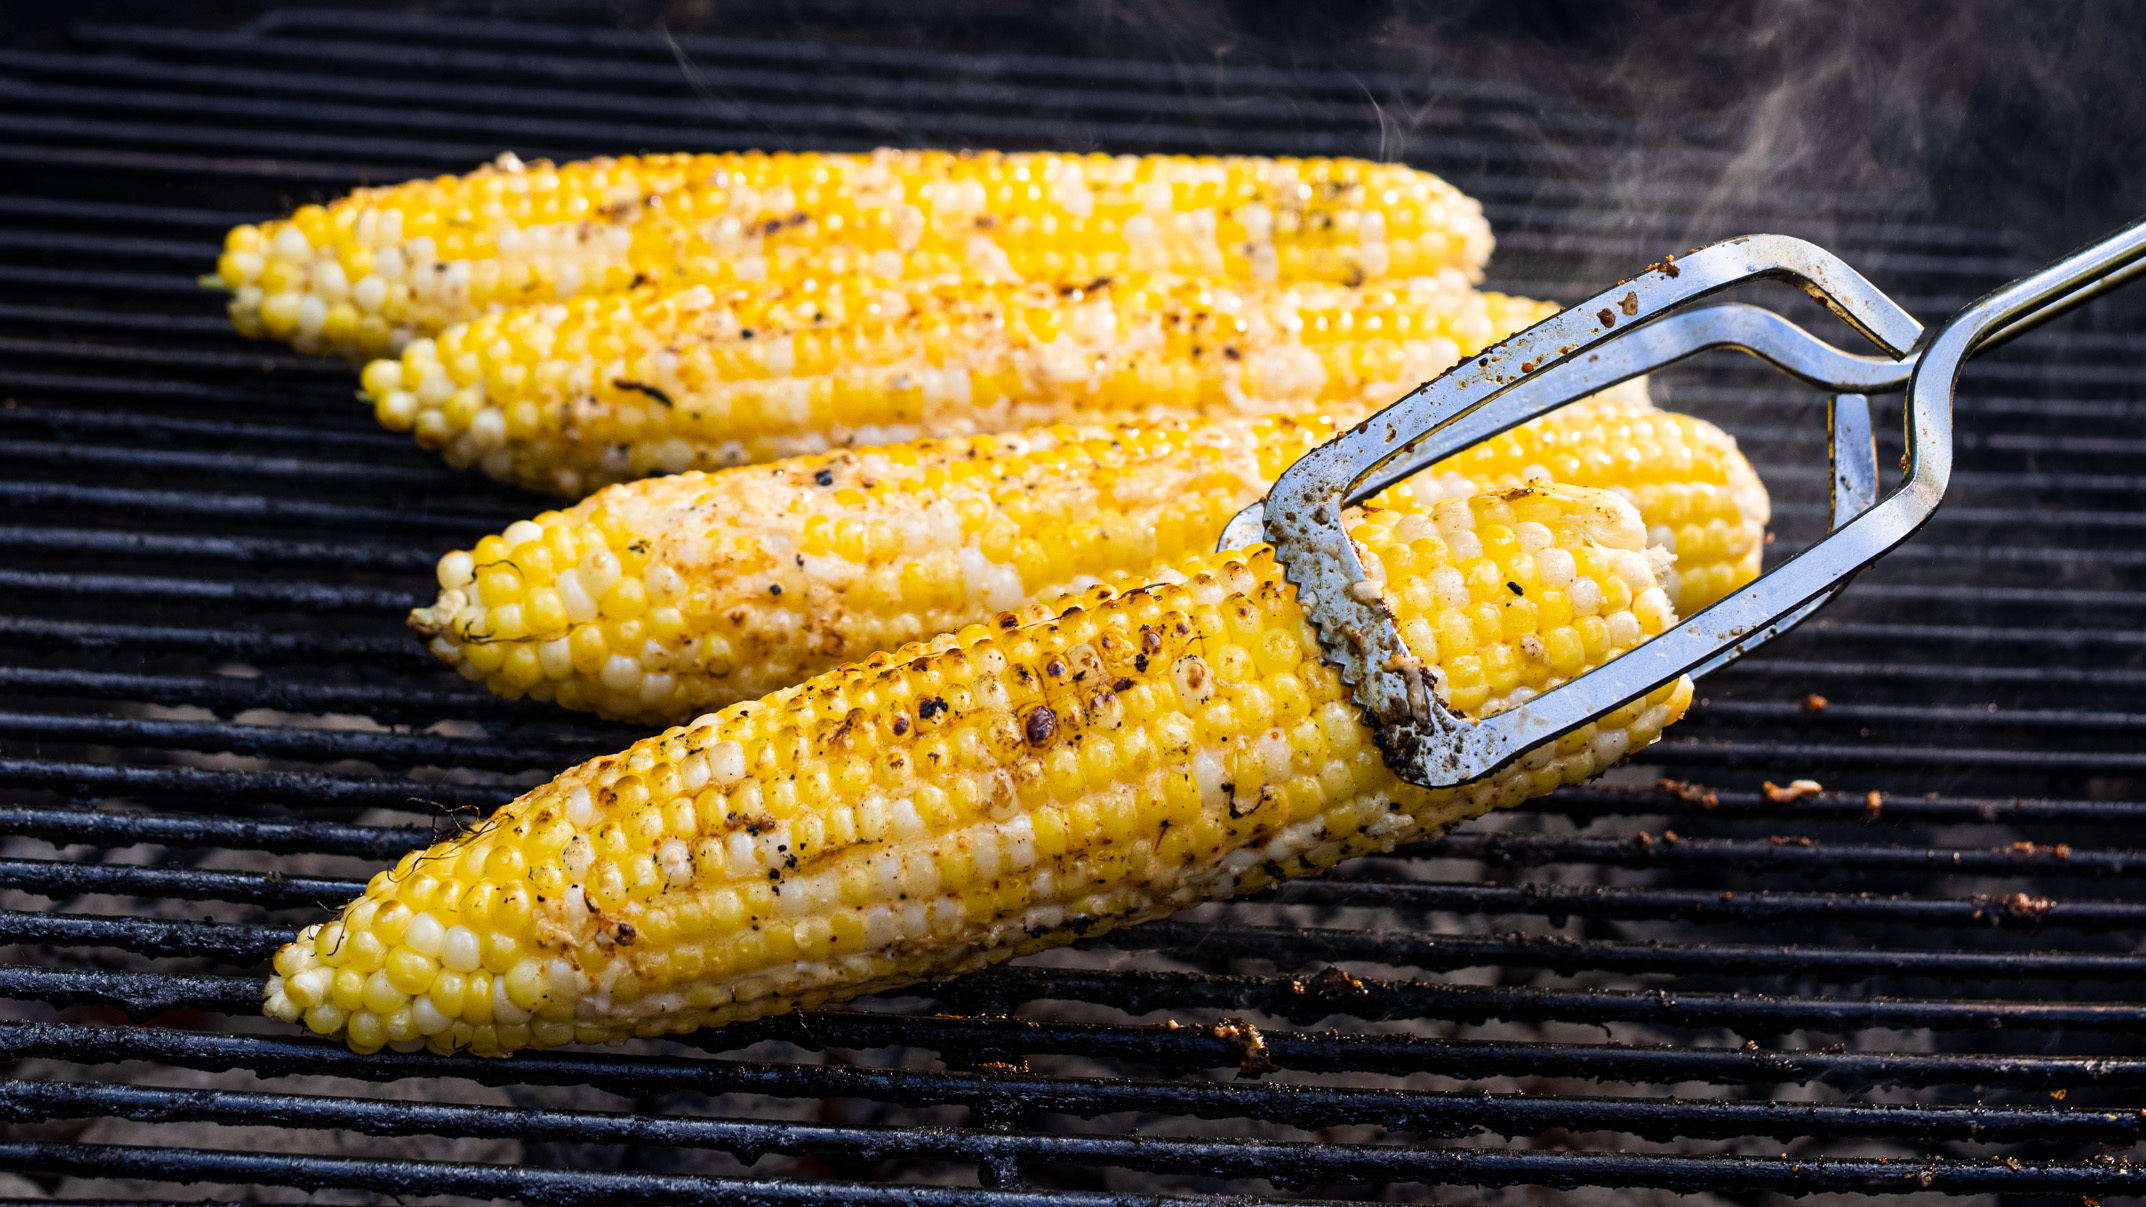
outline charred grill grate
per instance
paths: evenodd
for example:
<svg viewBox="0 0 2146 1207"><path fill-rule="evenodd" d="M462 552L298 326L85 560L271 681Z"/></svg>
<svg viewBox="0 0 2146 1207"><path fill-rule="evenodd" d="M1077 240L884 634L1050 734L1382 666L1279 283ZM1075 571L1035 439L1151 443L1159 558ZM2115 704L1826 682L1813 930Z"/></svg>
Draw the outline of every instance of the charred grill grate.
<svg viewBox="0 0 2146 1207"><path fill-rule="evenodd" d="M1382 149L1446 173L1492 208L1501 287L1568 299L1686 242L1764 227L1823 239L1928 319L2032 264L2007 237L1877 198L1777 195L1694 221L1725 158L1703 145L1657 156L1643 186L1620 185L1621 127L1465 81L704 39L320 12L279 14L235 34L87 26L65 54L0 50L0 317L0 990L0 1198L348 1193L561 1202L1128 1203L1153 1195L1482 1197L1481 1187L2019 1195L2055 1202L2140 1192L2126 1153L2146 1130L2138 828L2146 818L2146 508L2146 335L2134 318L2041 334L1969 371L1955 501L1813 626L1705 685L1706 703L1619 785L1566 792L1428 847L901 998L615 1050L529 1053L501 1062L346 1053L255 1020L259 969L281 935L403 851L572 760L621 747L634 735L491 699L436 668L399 625L440 553L540 506L442 467L352 405L348 370L238 341L192 285L225 227L359 182L463 168L497 153L914 143L1370 154L1381 150L1371 93L1405 104L1417 124ZM1776 492L1780 552L1817 532L1825 493L1815 399L1732 359L1666 375L1657 395L1735 430ZM1809 775L1836 790L1782 803L1754 789Z"/></svg>

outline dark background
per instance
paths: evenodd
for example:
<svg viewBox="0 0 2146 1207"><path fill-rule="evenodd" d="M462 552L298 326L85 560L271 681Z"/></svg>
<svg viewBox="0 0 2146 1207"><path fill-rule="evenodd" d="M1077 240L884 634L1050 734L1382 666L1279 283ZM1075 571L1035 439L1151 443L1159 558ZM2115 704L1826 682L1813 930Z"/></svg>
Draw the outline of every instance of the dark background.
<svg viewBox="0 0 2146 1207"><path fill-rule="evenodd" d="M553 0L421 4L344 0L335 7L590 22L617 27L962 49L1164 58L1190 64L1336 65L1361 70L1420 72L1518 84L1539 93L1545 110L1577 108L1631 120L1640 146L1700 145L1737 152L1719 187L1724 206L1746 194L1813 186L1890 196L1963 221L1997 221L2029 236L2029 250L2052 256L2146 210L2146 4L2076 0L1842 3L1838 0L1654 0L1621 4L1583 0L1325 0L1316 4L1242 0L1083 0L1062 4L977 0L730 2L726 0ZM227 29L271 6L262 0L82 0L69 4L8 4L0 22L13 45L58 45L74 20L166 22ZM1383 119L1405 129L1410 116L1404 106L1387 109ZM1627 169L1636 185L1649 171L1643 156Z"/></svg>

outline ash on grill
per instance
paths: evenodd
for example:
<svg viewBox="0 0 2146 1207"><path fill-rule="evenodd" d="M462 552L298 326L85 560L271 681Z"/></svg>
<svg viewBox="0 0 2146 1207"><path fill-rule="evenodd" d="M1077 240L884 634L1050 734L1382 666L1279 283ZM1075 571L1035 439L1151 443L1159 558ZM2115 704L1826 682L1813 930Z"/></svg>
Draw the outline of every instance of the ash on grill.
<svg viewBox="0 0 2146 1207"><path fill-rule="evenodd" d="M1709 682L1695 714L1614 784L1564 792L1430 846L911 995L664 1042L480 1060L351 1055L255 1017L265 953L380 864L578 758L623 747L633 734L498 701L441 672L400 627L438 554L537 505L441 467L351 403L348 371L238 342L192 285L225 226L359 183L525 155L790 143L853 149L888 142L1372 154L1359 80L1315 73L1231 73L1189 98L1177 66L951 55L702 39L684 47L726 89L717 102L647 83L675 63L663 40L539 26L294 12L234 33L86 27L66 54L8 54L0 149L25 165L0 199L0 692L0 921L1 1197L339 1196L692 1203L760 1199L892 1202L928 1183L940 1202L1087 1204L1113 1193L1480 1200L1562 1186L1593 1201L1630 1193L2131 1194L2146 1068L2136 844L2146 711L2140 423L2146 340L2137 325L2047 332L1968 371L1955 495L1924 535L1869 573L1825 617ZM1594 211L1584 189L1534 178L1537 149L1458 141L1527 99L1479 89L1390 147L1485 199L1506 245L1496 286L1568 299L1658 256L1718 164L1697 156L1658 181L1659 215ZM1928 318L2031 265L1996 232L1838 196L1736 213L1708 236L1771 228L1824 241ZM1757 367L1722 358L1665 376L1658 393L1737 432L1776 494L1781 557L1823 529L1823 429L1781 410L1816 403ZM1546 125L1569 172L1607 174L1619 152L1583 122ZM1596 261L1553 232L1591 231Z"/></svg>

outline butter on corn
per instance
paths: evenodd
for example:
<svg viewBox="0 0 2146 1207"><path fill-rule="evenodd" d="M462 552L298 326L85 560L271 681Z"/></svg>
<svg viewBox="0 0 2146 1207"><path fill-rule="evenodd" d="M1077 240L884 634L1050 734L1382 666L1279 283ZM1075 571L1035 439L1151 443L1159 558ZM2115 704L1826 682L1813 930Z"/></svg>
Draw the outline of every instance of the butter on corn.
<svg viewBox="0 0 2146 1207"><path fill-rule="evenodd" d="M1262 495L1285 466L1335 434L1333 423L1315 415L1041 429L1017 434L926 441L615 485L567 510L547 512L440 560L438 600L410 617L440 659L505 697L533 696L620 720L663 725L793 684L817 672L1101 582L1122 586L1157 563L1212 549L1227 519ZM1538 480L1620 489L1638 506L1652 541L1680 554L1665 589L1687 615L1757 577L1768 497L1732 439L1708 422L1654 410L1637 382L1568 406L1433 467L1379 501L1420 505Z"/></svg>
<svg viewBox="0 0 2146 1207"><path fill-rule="evenodd" d="M648 474L722 467L838 448L1120 416L1258 414L1313 407L1366 410L1385 405L1466 357L1557 312L1554 305L1475 291L1457 270L1358 287L1316 283L1223 283L1174 277L1091 280L1078 287L948 278L857 287L839 283L787 288L652 290L491 314L409 345L398 359L370 363L361 380L382 424L498 479L567 498Z"/></svg>
<svg viewBox="0 0 2146 1207"><path fill-rule="evenodd" d="M495 308L620 292L641 284L792 284L808 278L886 280L944 275L1063 282L1131 272L1182 272L1220 279L1357 281L1457 269L1477 279L1493 245L1480 205L1437 177L1404 166L1352 160L882 150L864 154L782 153L671 154L525 164L510 154L472 172L356 191L329 204L303 206L285 219L232 229L217 268L237 330L315 350L374 357Z"/></svg>
<svg viewBox="0 0 2146 1207"><path fill-rule="evenodd" d="M742 703L585 764L510 803L468 834L405 857L330 923L308 927L276 955L263 1010L369 1053L382 1047L487 1053L689 1031L956 974L1325 868L1587 778L1653 741L1689 704L1691 683L1681 679L1475 783L1436 792L1403 784L1390 772L1267 548L1191 558L1148 586L1032 607ZM1469 716L1498 713L1628 650L1675 621L1638 513L1617 494L1550 485L1352 515L1350 532L1414 654L1433 670L1444 701Z"/></svg>

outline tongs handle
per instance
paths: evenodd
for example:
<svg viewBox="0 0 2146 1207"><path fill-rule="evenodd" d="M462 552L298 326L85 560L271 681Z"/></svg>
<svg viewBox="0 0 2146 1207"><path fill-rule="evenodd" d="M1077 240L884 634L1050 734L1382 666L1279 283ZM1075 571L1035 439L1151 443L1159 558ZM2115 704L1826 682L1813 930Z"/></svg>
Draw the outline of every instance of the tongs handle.
<svg viewBox="0 0 2146 1207"><path fill-rule="evenodd" d="M1877 503L1879 476L1868 399L1862 394L1842 393L1829 400L1830 464L1830 536ZM2116 269L1998 324L1968 346L1965 358L1978 357L2145 274L2146 256L2125 267ZM1697 679L1738 659L1765 642L1792 629L1840 594L1853 577L1853 573L1828 589L1687 671ZM1919 353L1899 363L1900 379L1909 380L1922 361ZM1812 381L1812 374L1796 373ZM1779 358L1766 357L1780 366Z"/></svg>
<svg viewBox="0 0 2146 1207"><path fill-rule="evenodd" d="M2146 257L2108 272L2050 300L2035 306L1994 328L1975 342L1967 354L1970 358L1990 351L2103 295L2146 275ZM2117 238L2146 226L2145 218L2109 238ZM2103 240L2084 249L2075 255L2085 254L2107 242Z"/></svg>
<svg viewBox="0 0 2146 1207"><path fill-rule="evenodd" d="M1963 363L2146 274L2146 219L2142 219L2029 276L1992 292L1949 319L1916 359L1907 392L1908 482L1867 526L1853 522L1874 505L1878 477L1866 398L1843 394L1832 400L1832 532L1806 553L1774 570L1725 603L1748 598L1762 609L1790 596L1817 572L1830 576L1813 595L1699 662L1655 680L1632 697L1649 690L1679 673L1706 674L1795 625L1839 592L1857 571L1913 534L1935 510L1949 484L1952 453L1952 401ZM1722 607L1717 605L1699 613L1679 629L1703 630ZM1670 637L1668 633L1632 651L1638 655ZM1622 658L1603 671L1626 671ZM1676 656L1672 651L1655 651L1656 658Z"/></svg>

